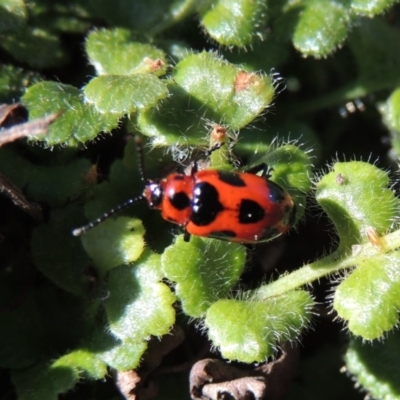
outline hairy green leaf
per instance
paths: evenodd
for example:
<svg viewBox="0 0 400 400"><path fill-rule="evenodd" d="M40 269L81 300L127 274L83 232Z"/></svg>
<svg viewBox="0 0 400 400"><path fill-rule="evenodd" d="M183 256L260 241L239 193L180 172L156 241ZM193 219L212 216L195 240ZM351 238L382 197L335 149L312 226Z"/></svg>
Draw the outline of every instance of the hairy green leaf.
<svg viewBox="0 0 400 400"><path fill-rule="evenodd" d="M71 230L75 227L82 216L83 210L76 207L70 207L65 209L58 209L53 211L50 215L50 219L49 223L40 225L34 230L32 240L32 254L34 263L44 275L58 286L71 293L83 295L90 286L90 276L86 272L91 261L81 247L79 240L71 235Z"/></svg>
<svg viewBox="0 0 400 400"><path fill-rule="evenodd" d="M367 234L369 229L373 228L380 235L388 231L398 216L399 202L394 195L393 191L388 187L389 178L386 172L366 162L353 161L355 162L335 163L331 171L317 183L316 200L327 213L333 222L340 238L340 245L342 249L350 249L353 244L365 243L369 241Z"/></svg>
<svg viewBox="0 0 400 400"><path fill-rule="evenodd" d="M239 244L224 242L220 240L206 239L193 236L189 243L185 242L182 235L177 237L175 243L167 248L162 256L162 268L167 278L176 284L175 293L182 303L182 307L185 313L192 317L201 317L214 301L227 296L237 282L244 268L245 256L245 248Z"/></svg>
<svg viewBox="0 0 400 400"><path fill-rule="evenodd" d="M144 250L144 228L140 220L126 217L117 217L119 218L106 220L96 227L84 234L81 239L86 252L90 255L101 274L102 274L120 265L129 263L138 259Z"/></svg>
<svg viewBox="0 0 400 400"><path fill-rule="evenodd" d="M88 35L86 42L86 50L89 60L95 68L98 75L103 75L107 74L116 75L130 75L140 73L153 73L158 76L164 74L167 66L167 61L165 53L161 50L149 44L142 38L130 31L121 28L111 30L109 29L104 29L93 31Z"/></svg>
<svg viewBox="0 0 400 400"><path fill-rule="evenodd" d="M148 252L139 260L138 265L121 266L110 272L108 288L110 292L109 298L104 302L111 331L114 335L125 342L137 343L138 348L143 352L147 346L142 345L152 336L160 336L168 334L175 320L175 311L172 306L176 299L168 286L161 282L162 276L160 266L160 256L153 253Z"/></svg>
<svg viewBox="0 0 400 400"><path fill-rule="evenodd" d="M50 126L48 134L41 138L46 142L47 146L52 146L58 144L67 143L72 147L93 139L102 131L109 132L118 125L119 116L111 113L105 114L97 112L93 106L84 103L81 92L75 87L54 82L45 81L36 84L30 87L22 99L29 109L31 118L39 118L51 113L61 112L61 116Z"/></svg>
<svg viewBox="0 0 400 400"><path fill-rule="evenodd" d="M27 16L27 10L26 5L24 0L2 0L0 3L0 32L15 30L19 28L26 22Z"/></svg>
<svg viewBox="0 0 400 400"><path fill-rule="evenodd" d="M206 108L202 110L202 114L220 123L225 123L232 129L239 129L246 125L262 113L272 100L274 95L273 83L270 77L246 72L219 58L215 54L205 52L188 56L177 64L174 73L174 80L192 97Z"/></svg>
<svg viewBox="0 0 400 400"><path fill-rule="evenodd" d="M361 84L366 85L371 85L371 89L375 90L382 87L393 89L398 82L398 71L400 67L400 33L398 30L384 22L381 18L369 19L365 18L360 20L355 28L349 37L349 44L357 63Z"/></svg>
<svg viewBox="0 0 400 400"><path fill-rule="evenodd" d="M67 54L63 49L60 41L58 37L49 31L39 28L23 27L17 31L8 33L2 36L1 44L0 46L9 52L14 58L35 68L47 68L62 65L67 61Z"/></svg>
<svg viewBox="0 0 400 400"><path fill-rule="evenodd" d="M148 35L153 35L162 31L168 27L178 22L190 13L195 11L195 7L198 2L191 0L175 0L172 2L166 2L163 0L151 0L135 2L128 0L118 0L111 3L107 0L90 0L90 4L92 4L95 11L98 16L105 19L110 24L116 26L121 26L130 28L135 27L135 30L142 32Z"/></svg>
<svg viewBox="0 0 400 400"><path fill-rule="evenodd" d="M319 58L324 57L333 52L339 46L343 43L347 36L349 20L345 7L339 2L328 0L313 0L305 3L305 8L301 13L296 27L294 32L293 41L295 47L304 55Z"/></svg>
<svg viewBox="0 0 400 400"><path fill-rule="evenodd" d="M92 379L102 379L107 373L107 367L105 363L100 360L92 353L88 351L79 349L81 350L75 350L63 356L58 359L52 364L52 368L67 368L76 369L87 378Z"/></svg>
<svg viewBox="0 0 400 400"><path fill-rule="evenodd" d="M146 74L137 74L132 76L118 75L105 75L92 79L84 89L86 103L93 104L97 111L101 113L112 113L120 116L132 113L138 110L144 110L156 106L157 102L168 95L168 91L165 84L154 75Z"/></svg>
<svg viewBox="0 0 400 400"><path fill-rule="evenodd" d="M382 337L384 333L390 331L393 327L397 325L399 319L398 312L400 308L400 252L378 255L360 261L356 270L351 273L336 289L334 297L334 307L340 317L347 321L349 330L356 335L362 336L363 339L371 340Z"/></svg>
<svg viewBox="0 0 400 400"><path fill-rule="evenodd" d="M57 359L55 362L43 361L27 369L15 370L12 373L12 380L15 386L19 398L28 398L32 400L56 400L59 394L66 393L68 390L72 389L79 380L79 370L75 367L57 366Z"/></svg>
<svg viewBox="0 0 400 400"><path fill-rule="evenodd" d="M350 6L352 11L359 15L367 16L371 18L375 15L383 12L397 2L397 0L350 0Z"/></svg>
<svg viewBox="0 0 400 400"><path fill-rule="evenodd" d="M294 291L278 297L262 299L262 295L256 293L252 298L241 300L226 299L218 300L206 312L205 325L208 330L208 334L214 345L218 347L223 357L248 363L257 362L262 362L276 350L278 343L296 338L307 324L310 318L313 301L310 295L305 291Z"/></svg>
<svg viewBox="0 0 400 400"><path fill-rule="evenodd" d="M266 23L266 3L262 0L220 0L213 2L212 6L201 13L201 22L209 35L220 44L228 46L233 46L244 47L249 45L253 42L255 38L262 38Z"/></svg>
<svg viewBox="0 0 400 400"><path fill-rule="evenodd" d="M39 74L34 72L24 70L11 65L0 65L0 102L10 102L14 99L22 96L28 86L35 82L39 81L41 78Z"/></svg>
<svg viewBox="0 0 400 400"><path fill-rule="evenodd" d="M274 94L274 84L271 77L243 71L234 65L223 60L213 53L204 52L202 53L189 55L177 64L173 76L174 80L168 83L170 95L157 109L153 109L140 113L138 120L138 127L140 131L153 138L153 144L158 145L184 144L198 143L200 139L205 137L207 130L205 121L209 120L217 123L226 125L228 129L235 130L243 127L262 114L272 101Z"/></svg>
<svg viewBox="0 0 400 400"><path fill-rule="evenodd" d="M398 377L400 373L400 367L398 357L400 350L400 337L398 331L390 334L385 340L366 344L359 339L351 341L346 353L345 358L347 370L370 395L377 399L396 399L400 398L400 383Z"/></svg>

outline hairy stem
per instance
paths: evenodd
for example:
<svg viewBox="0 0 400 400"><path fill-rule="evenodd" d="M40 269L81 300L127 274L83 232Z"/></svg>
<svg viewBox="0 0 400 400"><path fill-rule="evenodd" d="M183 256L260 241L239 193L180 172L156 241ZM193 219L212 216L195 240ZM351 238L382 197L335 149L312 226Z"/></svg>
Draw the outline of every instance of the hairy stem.
<svg viewBox="0 0 400 400"><path fill-rule="evenodd" d="M283 276L277 280L269 284L254 290L252 294L259 299L264 299L269 297L278 296L299 288L321 278L339 271L356 266L363 258L370 258L377 254L388 253L400 247L400 229L385 236L381 237L381 243L379 246L369 243L353 246L351 254L345 253L341 250L336 251L325 257L312 263L306 264L301 268L287 275Z"/></svg>

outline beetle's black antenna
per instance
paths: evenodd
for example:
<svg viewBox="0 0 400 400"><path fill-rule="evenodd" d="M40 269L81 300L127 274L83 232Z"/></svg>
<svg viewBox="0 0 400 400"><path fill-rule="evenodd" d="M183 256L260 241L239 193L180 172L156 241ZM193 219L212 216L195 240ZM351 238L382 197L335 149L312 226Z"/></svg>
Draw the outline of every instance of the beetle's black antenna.
<svg viewBox="0 0 400 400"><path fill-rule="evenodd" d="M96 219L81 227L75 229L71 232L75 236L79 236L85 233L113 215L126 208L136 203L146 200L143 195L135 198L129 199L123 203L103 214Z"/></svg>
<svg viewBox="0 0 400 400"><path fill-rule="evenodd" d="M126 208L136 203L147 200L143 195L130 199L103 214L96 219L81 227L75 229L71 232L75 236L79 236L85 233L113 215ZM144 168L144 155L142 141L138 135L134 137L138 158L138 165L140 174L142 181L146 184L149 182L146 175Z"/></svg>
<svg viewBox="0 0 400 400"><path fill-rule="evenodd" d="M140 136L136 135L134 138L136 146L136 149L138 157L138 163L139 171L142 181L146 183L148 182L148 180L144 167L144 154L142 140Z"/></svg>

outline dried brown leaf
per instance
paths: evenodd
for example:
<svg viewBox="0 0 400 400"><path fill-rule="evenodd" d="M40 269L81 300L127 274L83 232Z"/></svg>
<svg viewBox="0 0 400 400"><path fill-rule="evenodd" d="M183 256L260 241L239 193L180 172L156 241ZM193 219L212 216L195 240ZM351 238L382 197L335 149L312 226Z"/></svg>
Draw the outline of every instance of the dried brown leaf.
<svg viewBox="0 0 400 400"><path fill-rule="evenodd" d="M25 197L21 190L7 179L5 176L0 173L0 193L3 193L12 200L13 203L27 213L37 220L42 220L42 209L38 204L29 202Z"/></svg>
<svg viewBox="0 0 400 400"><path fill-rule="evenodd" d="M23 105L19 103L13 104L0 104L0 128L8 128L14 125L20 124L28 120L28 111Z"/></svg>
<svg viewBox="0 0 400 400"><path fill-rule="evenodd" d="M297 366L297 349L286 346L285 347L280 358L274 361L255 367L251 367L248 369L240 368L217 359L205 359L200 361L193 366L190 376L190 393L193 400L218 400L222 399L237 400L261 400L265 399L272 400L279 400L283 398L288 388Z"/></svg>
<svg viewBox="0 0 400 400"><path fill-rule="evenodd" d="M21 124L15 125L10 128L0 131L0 147L6 144L27 136L34 136L42 134L46 134L48 130L48 126L58 118L62 113L54 113L42 118L37 119L27 122Z"/></svg>
<svg viewBox="0 0 400 400"><path fill-rule="evenodd" d="M158 385L153 381L149 379L150 374L161 364L162 358L182 343L185 337L185 333L181 327L175 326L168 335L163 336L161 340L154 338L150 341L148 349L145 354L139 369L136 371L118 372L116 375L116 384L122 395L128 400L146 400L155 397L158 393Z"/></svg>

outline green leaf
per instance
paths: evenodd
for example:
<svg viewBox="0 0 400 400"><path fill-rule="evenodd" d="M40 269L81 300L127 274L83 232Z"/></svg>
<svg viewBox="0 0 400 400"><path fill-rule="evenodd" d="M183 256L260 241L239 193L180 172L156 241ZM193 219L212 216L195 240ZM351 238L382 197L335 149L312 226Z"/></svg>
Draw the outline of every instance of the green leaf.
<svg viewBox="0 0 400 400"><path fill-rule="evenodd" d="M36 265L44 275L58 286L71 293L79 295L85 294L90 286L90 277L86 272L91 261L81 247L79 240L71 235L71 231L73 227L77 225L83 211L74 206L69 208L56 210L51 213L49 223L41 225L34 230L31 243L33 260Z"/></svg>
<svg viewBox="0 0 400 400"><path fill-rule="evenodd" d="M231 130L239 129L246 125L262 113L271 102L274 95L273 83L270 77L246 72L219 58L215 54L205 52L198 54L190 55L178 63L174 71L174 79L193 99L201 104L205 108L201 110L202 116L228 125Z"/></svg>
<svg viewBox="0 0 400 400"><path fill-rule="evenodd" d="M212 6L201 13L201 22L209 35L220 44L228 46L233 46L244 47L249 45L253 42L255 38L262 38L267 20L266 19L266 5L264 0L219 0L212 3Z"/></svg>
<svg viewBox="0 0 400 400"><path fill-rule="evenodd" d="M100 354L97 355L111 367L119 371L126 371L134 369L138 367L148 346L146 340L141 340L137 338L126 338L125 340L113 339L118 343L111 349L107 350Z"/></svg>
<svg viewBox="0 0 400 400"><path fill-rule="evenodd" d="M79 380L79 373L76 368L57 366L57 361L53 362L44 361L25 370L12 370L12 380L15 386L19 399L42 400L57 400L59 394L65 393L69 390L72 389Z"/></svg>
<svg viewBox="0 0 400 400"><path fill-rule="evenodd" d="M234 150L235 154L250 160L247 164L252 164L261 161L254 161L262 158L261 154L267 154L278 147L289 143L293 143L301 149L314 157L320 152L320 146L319 139L316 133L312 130L310 126L296 119L283 114L281 118L268 121L268 128L265 127L265 121L258 120L240 130L240 140L235 143Z"/></svg>
<svg viewBox="0 0 400 400"><path fill-rule="evenodd" d="M336 289L334 297L334 307L340 317L348 322L348 328L353 334L362 336L363 339L370 340L382 337L385 332L390 331L393 327L397 325L399 318L398 311L400 308L400 252L386 254L378 254L374 256L360 260L356 270L351 273Z"/></svg>
<svg viewBox="0 0 400 400"><path fill-rule="evenodd" d="M97 268L102 275L108 271L120 265L129 263L138 259L144 250L144 228L140 220L126 217L119 217L119 218L106 220L96 227L90 230L81 237L82 243L86 251L93 260Z"/></svg>
<svg viewBox="0 0 400 400"><path fill-rule="evenodd" d="M168 286L161 282L162 276L160 268L160 256L154 253L147 252L137 265L122 266L112 271L109 277L109 285L110 297L104 302L111 330L117 337L124 340L128 338L144 340L150 336L161 336L167 334L175 320L175 312L172 306L176 299Z"/></svg>
<svg viewBox="0 0 400 400"><path fill-rule="evenodd" d="M389 186L389 178L386 172L368 163L355 161L353 162L337 163L332 167L332 171L324 176L317 184L316 197L318 202L328 215L334 224L340 238L340 250L350 250L352 245L369 242L367 234L372 227L380 235L386 233L391 227L398 215L399 203Z"/></svg>
<svg viewBox="0 0 400 400"><path fill-rule="evenodd" d="M90 164L88 160L81 159L75 160L65 165L54 165L48 166L30 162L26 156L22 157L13 150L1 149L0 154L0 165L2 174L5 176L22 190L24 189L29 195L30 200L34 201L43 202L54 207L63 205L70 201L70 199L78 196L82 191L85 184L85 176L90 168Z"/></svg>
<svg viewBox="0 0 400 400"><path fill-rule="evenodd" d="M187 15L194 12L197 2L190 0L175 0L172 2L161 0L152 0L133 2L129 0L117 0L111 3L107 0L90 0L89 4L91 4L96 14L101 18L106 20L110 25L119 26L130 28L134 27L136 31L142 32L147 35L151 36L162 31L171 25L175 24L181 20Z"/></svg>
<svg viewBox="0 0 400 400"><path fill-rule="evenodd" d="M251 47L244 52L242 48L233 48L221 49L223 56L231 63L240 65L245 70L250 72L265 71L270 71L280 66L290 56L290 47L288 43L283 41L276 37L274 29L271 30L274 32L262 40L258 40L251 44Z"/></svg>
<svg viewBox="0 0 400 400"><path fill-rule="evenodd" d="M97 323L94 329L90 334L85 337L81 345L85 350L90 352L109 366L114 369L120 371L126 371L134 369L138 366L147 347L147 341L136 337L123 340L119 339L111 332L107 323L103 317L101 323Z"/></svg>
<svg viewBox="0 0 400 400"><path fill-rule="evenodd" d="M48 0L42 0L42 1L29 3L30 21L29 21L32 25L32 21L36 26L44 27L54 32L70 34L79 34L83 35L93 28L93 16L88 6L88 2L79 0L75 0L66 2L52 2Z"/></svg>
<svg viewBox="0 0 400 400"><path fill-rule="evenodd" d="M376 341L372 344L366 344L359 339L351 341L345 356L347 370L368 393L372 397L378 399L391 399L395 400L400 398L400 382L398 378L400 373L400 368L398 356L400 352L400 340L399 331L391 333L384 341Z"/></svg>
<svg viewBox="0 0 400 400"><path fill-rule="evenodd" d="M111 167L108 181L102 182L94 187L94 191L89 198L85 206L86 219L80 221L80 225L83 225L116 207L128 199L140 195L143 190L143 183L140 178L137 168L137 162L132 162L132 165L126 166L124 162L120 160L116 160ZM135 216L141 216L141 212L136 211L139 210L149 209L147 205L138 203L125 211L121 210L116 216L126 215L132 215L132 209Z"/></svg>
<svg viewBox="0 0 400 400"><path fill-rule="evenodd" d="M47 146L66 143L73 147L85 142L93 139L101 132L109 132L118 126L118 115L110 114L103 114L96 111L94 107L83 103L81 92L73 86L60 84L55 82L45 81L36 84L30 87L22 99L24 103L28 108L30 113L30 119L39 118L51 113L62 112L62 115L50 126L48 134L40 139L45 141Z"/></svg>
<svg viewBox="0 0 400 400"><path fill-rule="evenodd" d="M312 183L310 177L312 174L310 160L305 152L293 144L287 144L275 148L271 148L266 156L262 159L267 165L273 169L271 173L271 180L278 184L288 191L292 197L296 205L296 222L304 215L306 204L306 194L310 191Z"/></svg>
<svg viewBox="0 0 400 400"><path fill-rule="evenodd" d="M140 73L148 73L153 72L158 76L165 74L167 65L167 61L165 53L161 50L147 43L141 41L137 34L125 29L119 28L111 30L109 29L104 29L93 31L88 35L86 42L86 50L89 60L96 70L98 75L112 74L113 75L130 75ZM155 60L160 60L162 64L156 64Z"/></svg>
<svg viewBox="0 0 400 400"><path fill-rule="evenodd" d="M23 189L27 184L31 177L33 167L32 163L25 158L20 156L15 150L10 147L3 146L0 150L0 169L2 174L10 181L15 185L21 189Z"/></svg>
<svg viewBox="0 0 400 400"><path fill-rule="evenodd" d="M4 34L1 39L1 47L10 53L14 58L35 68L48 68L63 65L67 60L67 56L62 47L58 37L46 30L38 28L24 27L17 31Z"/></svg>
<svg viewBox="0 0 400 400"><path fill-rule="evenodd" d="M25 22L27 18L27 9L24 0L0 0L0 32L17 29L21 27Z"/></svg>
<svg viewBox="0 0 400 400"><path fill-rule="evenodd" d="M146 343L151 336L162 336L168 334L175 321L175 311L173 307L176 298L167 285L161 282L162 276L160 266L160 256L154 253L146 252L136 265L126 265L116 268L110 272L108 287L110 294L105 303L105 307L109 324L109 328L114 335L120 339L136 354L134 358L137 364L147 347ZM118 357L125 356L115 349L119 355ZM122 359L117 364L127 363Z"/></svg>
<svg viewBox="0 0 400 400"><path fill-rule="evenodd" d="M66 204L72 198L76 197L80 194L85 183L84 181L85 175L89 170L90 164L89 160L77 159L66 165L58 166L44 166L40 167L32 165L32 172L27 188L29 194L32 200L44 202L54 207Z"/></svg>
<svg viewBox="0 0 400 400"><path fill-rule="evenodd" d="M400 132L400 87L397 87L392 93L386 102L382 109L382 111L386 121L390 128L399 132Z"/></svg>
<svg viewBox="0 0 400 400"><path fill-rule="evenodd" d="M197 119L196 115L193 111L193 108L201 109L203 105L195 99L191 98L187 92L173 81L171 80L167 82L170 96L163 100L157 108L151 108L139 113L137 121L138 130L143 134L152 138L152 146L195 145L199 145L206 136L208 130L201 119ZM191 108L187 109L189 103Z"/></svg>
<svg viewBox="0 0 400 400"><path fill-rule="evenodd" d="M146 135L152 137L153 145L192 144L199 144L199 139L205 142L204 138L208 129L204 125L205 120L215 121L220 124L224 124L230 130L240 129L262 114L272 101L274 94L274 85L271 77L246 72L219 58L213 53L202 52L204 53L189 55L178 63L174 71L174 80L168 82L170 97L163 101L157 108L153 108L139 114L138 121L138 129Z"/></svg>
<svg viewBox="0 0 400 400"><path fill-rule="evenodd" d="M394 4L398 2L397 0L351 0L350 3L351 10L358 15L367 16L371 18L376 15L382 13Z"/></svg>
<svg viewBox="0 0 400 400"><path fill-rule="evenodd" d="M400 32L395 28L387 24L383 19L379 18L369 19L365 18L359 20L357 25L349 37L349 44L355 58L360 76L360 84L370 86L369 91L385 88L392 90L398 83L398 73L400 66Z"/></svg>
<svg viewBox="0 0 400 400"><path fill-rule="evenodd" d="M0 65L0 101L4 103L8 102L12 102L16 98L18 98L22 96L28 86L42 79L41 78L40 75L34 72L29 71L25 71L20 68L10 65Z"/></svg>
<svg viewBox="0 0 400 400"><path fill-rule="evenodd" d="M390 96L385 103L380 106L380 111L383 117L383 120L390 130L391 136L391 142L393 155L400 155L400 88L398 87L392 92Z"/></svg>
<svg viewBox="0 0 400 400"><path fill-rule="evenodd" d="M295 48L301 52L304 56L312 56L318 58L325 57L332 52L343 43L347 36L349 23L349 19L345 7L339 2L328 0L312 0L306 2L304 10L301 13L296 27L294 32L293 41Z"/></svg>
<svg viewBox="0 0 400 400"><path fill-rule="evenodd" d="M214 345L218 347L223 357L232 360L248 363L261 362L274 353L279 343L296 338L307 324L311 316L313 301L310 295L305 291L293 291L279 297L262 299L262 291L245 300L222 299L211 305L206 314L205 325L208 330L208 335Z"/></svg>
<svg viewBox="0 0 400 400"><path fill-rule="evenodd" d="M167 278L176 283L175 292L182 303L182 308L187 315L197 318L203 316L212 303L227 296L237 282L243 270L245 261L245 248L238 244L192 236L189 243L185 242L182 235L176 238L175 243L167 248L162 256L162 268Z"/></svg>
<svg viewBox="0 0 400 400"><path fill-rule="evenodd" d="M113 113L118 115L129 114L139 110L147 109L156 106L158 101L164 98L169 94L165 84L154 75L146 74L137 74L132 76L116 75L105 75L92 79L84 89L85 99L89 104L93 104L96 110L102 113Z"/></svg>
<svg viewBox="0 0 400 400"><path fill-rule="evenodd" d="M52 364L52 368L59 368L61 369L66 368L75 369L79 371L81 376L83 373L85 377L89 379L100 379L104 378L107 373L107 365L90 352L85 350L78 349L71 352L63 356L58 359Z"/></svg>

